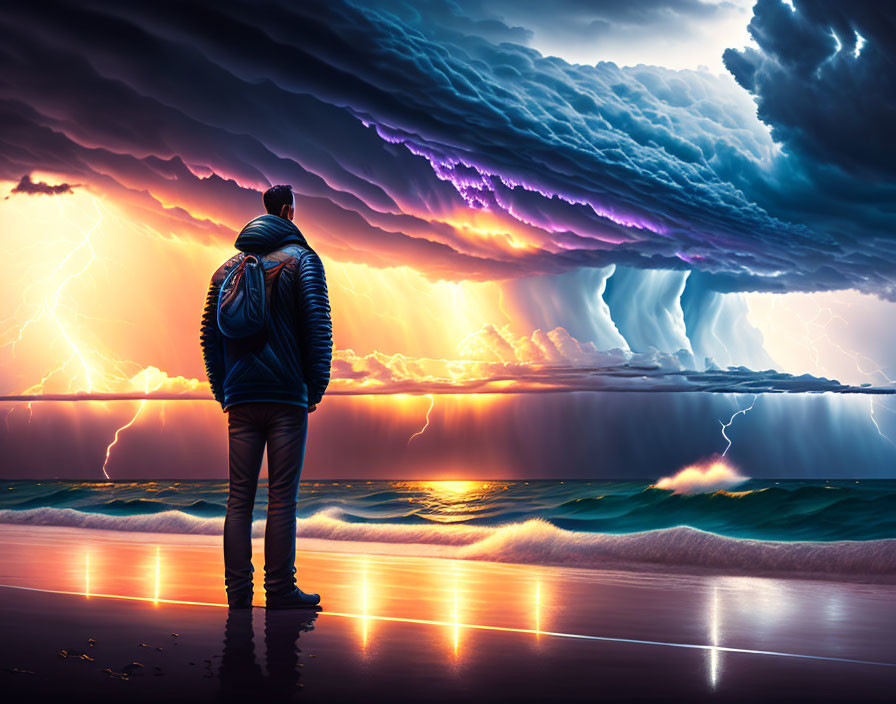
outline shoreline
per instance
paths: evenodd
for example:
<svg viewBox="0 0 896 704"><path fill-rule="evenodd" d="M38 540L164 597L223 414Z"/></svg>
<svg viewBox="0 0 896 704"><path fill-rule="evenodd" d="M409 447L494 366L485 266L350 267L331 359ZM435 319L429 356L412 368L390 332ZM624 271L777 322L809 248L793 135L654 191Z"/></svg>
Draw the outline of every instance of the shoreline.
<svg viewBox="0 0 896 704"><path fill-rule="evenodd" d="M693 702L794 699L794 686L807 701L886 701L896 683L896 596L891 587L869 584L747 577L600 570L405 556L299 551L297 565L300 587L322 594L320 613L265 612L259 583L253 610L233 613L225 609L220 546L188 536L169 544L131 533L85 539L84 530L19 530L16 536L0 527L5 548L0 558L0 627L8 636L0 640L0 686L18 695L98 701L215 701L241 691L237 699L266 693L284 701L295 695L314 700L388 698L394 701L471 699L654 701L671 696ZM133 670L124 681L115 674L128 666Z"/></svg>
<svg viewBox="0 0 896 704"><path fill-rule="evenodd" d="M537 520L491 528L439 526L422 528L395 524L347 524L323 514L299 520L298 549L305 552L353 555L362 554L454 560L535 567L552 567L593 570L704 576L735 576L874 584L896 584L896 539L868 541L763 541L731 538L686 527L625 534L590 534L563 530ZM77 543L94 540L220 548L221 536L219 532L159 532L21 522L0 523L0 542L28 531ZM876 571L836 571L835 558L845 560L847 565L864 564L875 567ZM357 532L398 538L390 541L352 539ZM253 544L258 552L263 534L263 521L255 522ZM778 569L763 563L764 556L771 556L789 569ZM645 559L625 559L632 553L641 555ZM328 537L305 537L307 528L314 534ZM438 542L418 542L413 538L434 539ZM810 568L814 565L828 567L823 571ZM697 565L695 557L706 561Z"/></svg>

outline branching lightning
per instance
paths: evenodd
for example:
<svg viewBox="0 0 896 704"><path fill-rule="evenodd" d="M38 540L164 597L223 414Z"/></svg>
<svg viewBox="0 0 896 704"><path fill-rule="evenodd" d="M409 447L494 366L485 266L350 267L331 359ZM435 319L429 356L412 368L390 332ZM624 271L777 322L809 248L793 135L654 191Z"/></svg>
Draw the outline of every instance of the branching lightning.
<svg viewBox="0 0 896 704"><path fill-rule="evenodd" d="M820 328L821 332L816 338L810 338L810 343L815 351L815 362L818 367L818 357L817 342L822 339L846 356L853 360L857 371L864 376L869 377L880 375L886 383L891 385L895 382L883 371L880 364L867 355L848 350L829 336L829 327L836 319L849 326L849 321L833 311L830 307L819 308L818 313L811 320L806 323L806 327L813 326ZM896 445L881 429L875 416L874 398L869 396L869 416L879 435L892 445ZM873 368L869 371L863 370L860 360L870 361ZM822 323L816 321L821 314L827 312L829 317Z"/></svg>
<svg viewBox="0 0 896 704"><path fill-rule="evenodd" d="M758 394L754 394L753 399L749 407L744 408L737 411L730 417L727 423L720 421L722 428L722 435L728 444L721 456L726 456L732 445L732 439L727 436L727 429L731 427L736 417L741 414L746 415L749 411L753 409L758 398Z"/></svg>
<svg viewBox="0 0 896 704"><path fill-rule="evenodd" d="M25 338L28 331L43 320L47 321L70 352L65 359L41 376L40 380L26 389L23 394L44 394L49 380L74 365L66 384L67 392L93 392L102 391L124 383L131 385L142 380L145 393L160 388L166 376L153 367L147 367L132 376L125 371L124 364L140 367L136 362L117 360L103 353L94 345L86 344L77 334L76 321L91 317L76 309L73 314L71 303L66 303L66 289L77 279L84 277L99 260L94 240L104 221L104 213L97 198L90 201L97 218L83 231L83 237L75 243L63 242L56 244L69 248L57 265L38 276L32 277L22 292L22 301L8 320L3 323L14 331L12 339L0 345L0 349L11 347L12 357L16 357L17 347ZM146 405L145 399L139 405L133 417L115 431L113 441L107 446L102 471L106 479L110 478L107 470L112 449L119 441L121 433L136 422ZM64 212L68 198L58 197L53 202L58 208L58 221L69 223L77 221ZM32 305L36 307L31 315L21 323L16 322L21 309ZM28 299L31 291L49 288L47 292L39 297L37 304L29 304ZM16 409L14 405L3 418L8 431L8 417ZM33 409L30 400L27 404L30 422Z"/></svg>
<svg viewBox="0 0 896 704"><path fill-rule="evenodd" d="M75 246L71 248L59 264L43 278L31 282L23 291L23 306L26 302L28 290L43 283L57 282L54 290L43 298L34 314L18 327L18 335L10 341L0 345L0 349L11 345L14 357L17 344L22 341L28 328L45 317L51 320L72 352L67 359L45 374L39 382L26 389L23 393L34 393L43 392L48 379L57 373L63 371L74 359L79 362L88 392L94 390L94 381L97 371L89 362L85 353L70 331L60 315L64 291L72 280L83 275L97 259L92 237L102 223L103 215L96 200L93 198L93 206L97 214L97 220L84 232L84 238ZM66 265L82 250L89 251L89 258L81 267L70 273L65 272ZM68 390L71 391L73 383L78 377L77 373L69 379ZM29 423L32 415L32 405L30 401L27 405L29 413ZM56 201L62 210L62 199Z"/></svg>

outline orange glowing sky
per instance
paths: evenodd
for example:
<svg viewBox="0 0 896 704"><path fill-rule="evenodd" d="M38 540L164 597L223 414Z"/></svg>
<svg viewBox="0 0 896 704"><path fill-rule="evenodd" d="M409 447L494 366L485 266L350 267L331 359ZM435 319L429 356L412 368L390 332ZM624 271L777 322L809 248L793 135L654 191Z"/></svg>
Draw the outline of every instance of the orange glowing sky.
<svg viewBox="0 0 896 704"><path fill-rule="evenodd" d="M198 203L190 213L175 192L128 194L118 199L83 184L69 194L54 196L14 194L0 203L8 255L0 265L6 294L2 300L2 393L37 395L90 393L121 394L183 393L196 398L210 396L198 342L198 322L210 274L235 251L231 243L243 222L223 212L219 223L208 204ZM376 410L411 443L423 434L435 398L412 384L432 382L448 385L485 381L506 371L507 365L546 362L559 355L543 333L534 343L522 312L503 296L500 282L435 280L407 265L379 267L343 259L322 234L316 237L298 212L297 221L324 260L333 313L334 357L331 394L374 392L390 382L408 382L414 395L398 391L376 402ZM6 419L62 413L89 435L91 424L104 423L108 438L103 465L114 477L115 455L137 427L162 429L173 412L167 402L88 402L89 408L54 409L29 403L4 408ZM463 212L455 217L474 250L480 237L506 241L509 250L524 246L520 231L502 231L497 217L475 214L462 224ZM220 410L214 403L193 402L188 412L200 433L213 437L221 429ZM497 401L490 393L479 393L449 402L475 415ZM61 181L61 174L34 173L33 180ZM360 397L348 401L361 413L372 402ZM494 380L489 389L505 390L513 380ZM0 191L9 193L16 183L2 182ZM466 472L449 466L435 474ZM177 432L168 426L166 438Z"/></svg>
<svg viewBox="0 0 896 704"><path fill-rule="evenodd" d="M71 193L56 196L13 194L0 202L0 212L7 254L0 266L5 295L0 299L2 395L104 394L132 399L57 404L13 402L2 409L7 432L15 433L42 475L71 462L75 476L151 477L160 471L167 476L226 476L224 417L216 403L205 401L147 401L132 398L152 394L210 398L198 340L199 317L211 273L234 252L232 242L241 226L257 214L201 199L193 203L175 187L106 191L102 185L77 184ZM562 385L533 374L547 364L574 364L587 358L582 344L561 327L542 330L532 320L550 318L548 301L541 311L509 294L506 281L445 280L429 267L384 264L373 253L368 264L306 213L298 212L295 220L324 260L333 314L334 356L329 396L313 418L306 466L315 476L406 475L450 479L514 476L520 458L550 465L552 455L539 452L534 428L547 412L567 434L586 422L577 403L535 398L522 403L515 392L549 391ZM486 213L455 211L439 221L464 238L472 255L482 246L525 252L535 237L526 226ZM776 325L761 297L753 314L756 324ZM333 438L344 438L347 426L357 430L349 449L333 450ZM793 335L777 336L779 353L788 348L796 361ZM33 181L61 182L66 175L36 171ZM593 471L592 459L575 459L582 471ZM0 181L0 192L10 193L16 183ZM380 450L366 453L363 447L381 441Z"/></svg>
<svg viewBox="0 0 896 704"><path fill-rule="evenodd" d="M39 393L181 391L208 391L197 341L197 317L211 273L235 251L231 242L242 223L238 220L213 224L219 235L211 239L195 222L209 214L184 217L182 203L160 202L152 215L83 187L73 193L54 197L15 195L0 204L10 256L2 266L7 290L20 292L4 299L4 369L4 393ZM500 282L434 280L407 265L376 267L330 255L328 239L307 235L325 262L333 316L334 340L334 390L376 385L390 379L460 381L489 377L495 364L548 361L553 353L530 342L523 311L504 299ZM478 237L505 237L510 248L519 246L511 233L501 231L495 218L477 214L460 231L469 233L473 246ZM350 371L367 371L368 379L352 380ZM0 182L0 189L9 192L15 184ZM180 209L177 218L165 218L174 207ZM507 342L495 349L495 335ZM35 179L54 178L47 174L35 174Z"/></svg>

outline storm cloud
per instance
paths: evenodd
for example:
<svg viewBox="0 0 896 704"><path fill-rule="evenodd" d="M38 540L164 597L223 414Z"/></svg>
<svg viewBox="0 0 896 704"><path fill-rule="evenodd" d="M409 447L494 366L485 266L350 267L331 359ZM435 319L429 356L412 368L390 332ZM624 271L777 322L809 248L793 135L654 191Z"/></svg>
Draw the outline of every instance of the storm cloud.
<svg viewBox="0 0 896 704"><path fill-rule="evenodd" d="M835 112L819 124L805 113L806 106L853 102L840 88L851 78L870 77L893 54L879 30L865 32L872 11L860 2L838 11L808 10L787 54L777 37L789 28L767 3L758 3L752 27L762 50L725 56L735 78L652 66L572 65L523 45L526 27L483 17L467 27L440 3L426 3L414 14L389 3L133 3L100 2L7 6L0 13L4 57L0 90L0 176L19 179L23 171L45 169L69 175L102 191L128 194L169 218L172 203L184 209L172 226L223 238L256 213L258 191L275 181L294 184L298 211L322 254L376 266L411 265L433 279L501 279L611 265L702 271L704 287L718 291L859 289L892 298L896 276L896 247L892 246L894 180L885 146L876 151L847 131L831 142L824 124L837 124ZM868 43L839 74L804 72L825 53L817 29L828 21L840 28L842 62L852 53L842 26L856 27ZM850 125L888 114L886 89L864 90L862 113ZM501 237L484 236L463 220L470 211L492 214ZM803 90L774 90L778 67L810 82ZM872 185L850 186L843 176L857 171L876 176ZM191 223L189 213L198 206L215 218ZM760 118L744 87L758 95ZM679 2L681 13L701 9Z"/></svg>
<svg viewBox="0 0 896 704"><path fill-rule="evenodd" d="M891 9L884 3L860 0L846 4L840 2L795 0L791 6L777 0L758 0L748 29L760 48L726 51L723 59L738 83L756 97L759 118L770 126L774 137L820 178L822 166L835 167L854 179L892 185L896 177L896 148L891 137L896 116L896 74L893 70L893 59L896 52L896 26Z"/></svg>

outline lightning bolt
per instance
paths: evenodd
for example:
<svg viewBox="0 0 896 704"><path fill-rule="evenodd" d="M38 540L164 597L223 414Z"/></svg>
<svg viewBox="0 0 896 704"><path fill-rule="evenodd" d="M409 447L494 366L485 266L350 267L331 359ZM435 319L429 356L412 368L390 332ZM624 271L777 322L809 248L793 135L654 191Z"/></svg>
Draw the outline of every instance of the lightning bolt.
<svg viewBox="0 0 896 704"><path fill-rule="evenodd" d="M0 345L0 349L10 347L12 356L16 356L18 344L24 340L28 331L42 321L47 321L58 333L55 339L63 341L68 353L60 363L41 376L40 380L26 389L22 394L43 394L52 378L74 366L67 381L67 391L103 391L124 383L135 384L142 378L145 393L158 389L165 380L155 367L142 368L137 362L116 360L101 352L96 345L85 344L77 336L76 321L85 319L96 320L75 309L73 321L71 303L67 301L66 291L74 281L85 276L99 260L93 239L104 223L104 213L97 198L91 196L91 205L96 214L95 220L83 230L83 236L78 242L65 241L54 243L56 247L67 246L68 250L56 266L40 276L30 277L29 283L23 288L21 301L12 316L2 324L13 330L12 339ZM147 403L143 399L130 420L115 431L113 440L107 447L102 469L104 476L109 480L108 467L112 448L118 444L122 432L136 423ZM33 306L29 301L32 292L41 288L50 289L39 297L34 312L19 324L21 309ZM58 226L58 222L72 223L77 219L66 214L66 198L54 199L59 220L50 224ZM141 370L133 377L124 370L127 363ZM5 428L9 428L8 418L15 408L14 405L4 416ZM33 412L32 401L27 403L29 423ZM162 378L151 390L150 383L152 378Z"/></svg>
<svg viewBox="0 0 896 704"><path fill-rule="evenodd" d="M60 278L59 283L54 293L47 296L42 304L38 307L38 311L20 327L18 336L13 340L3 344L0 348L12 345L12 352L15 357L15 347L23 339L26 330L46 314L52 318L71 347L74 355L80 358L85 369L89 390L91 382L90 370L80 349L73 341L58 315L58 310L63 291L72 280L85 272L96 259L96 254L91 238L92 234L100 227L103 217L95 198L92 203L97 213L97 220L85 233L84 239L71 249L54 270L41 280L31 282L23 292L23 306L29 289L41 283L47 283ZM73 258L76 253L84 247L90 250L90 260L79 270L69 275L61 276L65 265Z"/></svg>
<svg viewBox="0 0 896 704"><path fill-rule="evenodd" d="M848 350L830 336L830 326L837 320L849 326L849 321L829 306L819 306L814 316L807 320L797 311L775 298L771 301L774 309L780 304L792 314L803 328L802 343L808 350L816 371L825 376L832 376L830 372L821 364L819 342L823 340L847 357L853 360L857 371L865 377L873 377L878 374L888 385L896 382L888 376L877 362L867 355ZM896 445L881 429L875 416L875 397L869 397L869 417L879 435L889 443ZM861 360L870 362L873 368L868 370L862 368ZM816 328L820 331L815 335L810 328ZM828 318L820 320L826 312ZM884 409L891 410L884 402ZM796 339L795 335L790 335L791 339ZM852 304L845 303L849 308Z"/></svg>
<svg viewBox="0 0 896 704"><path fill-rule="evenodd" d="M115 431L113 440L107 447L104 462L102 468L103 473L106 479L110 479L110 476L107 471L107 467L110 459L111 450L118 442L120 434L126 429L134 424L145 406L146 402L145 400L140 402L136 412L129 422Z"/></svg>
<svg viewBox="0 0 896 704"><path fill-rule="evenodd" d="M105 458L102 469L106 479L110 479L107 469L109 462L112 448L117 444L121 433L135 423L146 406L148 400L145 399L140 401L136 411L130 421L116 430L112 442L107 446ZM150 392L158 390L162 386L164 377L157 368L149 366L136 375L132 380L133 381L142 375L143 379L143 391L148 395ZM150 388L152 378L158 379L158 382Z"/></svg>
<svg viewBox="0 0 896 704"><path fill-rule="evenodd" d="M853 360L857 371L864 376L869 377L880 375L886 383L891 385L895 382L883 371L880 364L867 355L848 350L830 336L829 327L834 321L839 320L848 326L850 321L836 313L829 307L820 308L813 319L806 323L806 327L813 325L821 329L821 333L814 339L809 340L816 352L816 366L818 366L818 359L817 342L822 339L846 356ZM874 397L869 397L869 416L879 435L892 445L896 445L881 429L875 416ZM859 360L864 360L870 362L873 368L869 371L864 370ZM823 323L815 322L822 313L827 313L829 318Z"/></svg>
<svg viewBox="0 0 896 704"><path fill-rule="evenodd" d="M753 409L758 398L758 394L754 394L753 399L749 407L744 408L737 411L732 415L727 423L720 421L722 428L722 435L728 444L721 456L726 456L732 445L732 439L728 437L726 432L729 427L731 427L735 419L739 415L744 415Z"/></svg>
<svg viewBox="0 0 896 704"><path fill-rule="evenodd" d="M425 394L430 400L430 404L429 408L426 413L426 417L424 426L418 431L411 435L408 441L407 445L409 445L412 439L417 436L423 434L423 433L429 425L430 421L430 414L434 406L434 396L431 394Z"/></svg>
<svg viewBox="0 0 896 704"><path fill-rule="evenodd" d="M92 202L98 218L85 232L84 238L66 254L56 267L44 277L31 282L23 292L23 302L15 311L13 319L27 299L27 294L30 289L43 283L58 282L54 291L45 297L33 315L19 327L18 334L14 339L3 344L0 349L11 345L14 358L17 344L22 341L28 328L44 317L49 318L56 326L71 352L67 359L43 376L39 382L26 389L23 393L42 393L49 378L62 371L74 360L78 361L89 392L94 390L94 381L97 371L92 367L83 351L60 316L60 309L63 299L63 293L72 280L84 274L97 259L92 237L102 223L103 215L95 198ZM78 252L84 250L89 251L89 258L79 269L67 274L65 268ZM28 401L29 423L33 412L32 403ZM71 392L73 382L79 375L75 375L69 381L68 388ZM62 199L57 202L62 217Z"/></svg>

